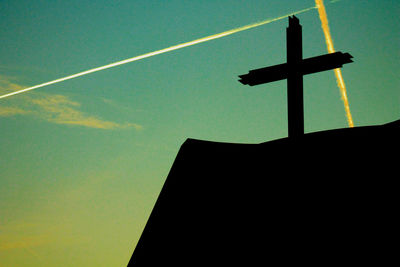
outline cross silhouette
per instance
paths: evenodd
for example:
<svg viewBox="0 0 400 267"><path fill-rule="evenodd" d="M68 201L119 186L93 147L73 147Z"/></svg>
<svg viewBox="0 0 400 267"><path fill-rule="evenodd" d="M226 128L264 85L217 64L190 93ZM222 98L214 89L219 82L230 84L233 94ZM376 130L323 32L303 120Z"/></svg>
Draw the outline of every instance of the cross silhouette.
<svg viewBox="0 0 400 267"><path fill-rule="evenodd" d="M353 62L349 53L336 52L315 57L303 59L302 54L302 28L297 17L293 16L289 18L289 26L286 31L287 35L287 63L277 65L253 70L250 70L248 74L238 76L242 79L238 80L243 84L252 86L280 80L287 79L288 125L288 136L292 139L297 139L304 134L303 79L303 75L329 70L337 68L341 68L344 64Z"/></svg>

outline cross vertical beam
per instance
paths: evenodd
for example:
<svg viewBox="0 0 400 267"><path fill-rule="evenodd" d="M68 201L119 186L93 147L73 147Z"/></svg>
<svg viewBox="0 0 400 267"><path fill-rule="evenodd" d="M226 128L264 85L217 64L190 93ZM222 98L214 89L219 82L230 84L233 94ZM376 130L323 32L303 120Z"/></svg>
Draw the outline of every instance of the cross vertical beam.
<svg viewBox="0 0 400 267"><path fill-rule="evenodd" d="M304 109L303 86L303 75L305 75L333 69L340 68L345 64L353 62L349 53L336 52L314 57L303 59L302 50L302 29L298 17L292 16L289 19L289 25L286 30L287 44L287 62L282 64L256 69L250 70L248 74L239 75L241 84L252 86L287 79L287 93L288 125L288 138L295 141L300 139L304 134Z"/></svg>
<svg viewBox="0 0 400 267"><path fill-rule="evenodd" d="M288 116L288 137L294 140L301 137L304 133L304 121L303 74L301 73L302 53L302 28L297 17L289 17L289 26L286 30L287 38L287 65L288 69L287 76L287 94Z"/></svg>

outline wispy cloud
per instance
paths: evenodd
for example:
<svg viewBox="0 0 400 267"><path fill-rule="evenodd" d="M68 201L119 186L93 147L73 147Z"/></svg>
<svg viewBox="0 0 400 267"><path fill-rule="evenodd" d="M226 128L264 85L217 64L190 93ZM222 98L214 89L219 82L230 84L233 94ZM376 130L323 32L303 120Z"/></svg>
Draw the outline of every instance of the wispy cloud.
<svg viewBox="0 0 400 267"><path fill-rule="evenodd" d="M0 102L0 116L5 117L19 115L27 115L34 116L52 123L68 125L74 125L92 128L103 129L122 129L133 128L137 130L143 129L142 125L135 123L128 122L124 123L120 123L104 120L95 116L89 115L80 110L81 103L71 100L69 97L62 95L47 94L42 93L38 94L33 94L33 96L28 96L26 95L20 98L19 101L9 102L7 106ZM12 78L0 76L0 93L5 92L10 92L19 90L25 87L13 82Z"/></svg>
<svg viewBox="0 0 400 267"><path fill-rule="evenodd" d="M17 107L12 107L8 106L2 107L0 105L0 117L14 116L15 115L22 114L26 114L30 113L30 112Z"/></svg>
<svg viewBox="0 0 400 267"><path fill-rule="evenodd" d="M14 82L12 81L16 79L13 77L6 76L0 75L0 92L2 93L16 91L20 90L24 88L25 87L21 85Z"/></svg>
<svg viewBox="0 0 400 267"><path fill-rule="evenodd" d="M141 125L133 123L118 123L110 121L103 120L99 118L85 114L78 109L82 105L75 101L70 100L68 97L61 95L47 95L44 97L31 99L31 103L37 106L41 110L37 115L42 118L50 122L59 124L78 125L87 127L91 128L106 129L116 129L118 128L123 129L132 127L138 130L142 129Z"/></svg>

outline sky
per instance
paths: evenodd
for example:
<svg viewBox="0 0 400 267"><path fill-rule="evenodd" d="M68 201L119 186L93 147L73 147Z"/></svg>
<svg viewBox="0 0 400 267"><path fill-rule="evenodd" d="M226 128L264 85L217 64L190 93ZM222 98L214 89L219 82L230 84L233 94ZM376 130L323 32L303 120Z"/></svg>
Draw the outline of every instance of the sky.
<svg viewBox="0 0 400 267"><path fill-rule="evenodd" d="M240 84L237 76L250 70L286 62L286 36L287 18L272 23L222 38L138 61L0 100L0 267L39 266L126 266L130 258L179 149L187 138L226 142L259 143L287 137L286 82L282 81L251 87ZM0 0L0 94L7 93L107 64L267 19L274 18L314 6L314 0L224 0L118 1ZM325 3L330 29L336 50L351 53L354 63L344 65L342 71L355 127L387 123L400 118L400 26L398 22L400 3L396 0L342 0ZM343 104L333 71L304 76L304 120L306 133L348 127ZM328 53L317 9L297 15L303 27L303 57L311 57ZM351 153L351 147L344 147L344 153Z"/></svg>

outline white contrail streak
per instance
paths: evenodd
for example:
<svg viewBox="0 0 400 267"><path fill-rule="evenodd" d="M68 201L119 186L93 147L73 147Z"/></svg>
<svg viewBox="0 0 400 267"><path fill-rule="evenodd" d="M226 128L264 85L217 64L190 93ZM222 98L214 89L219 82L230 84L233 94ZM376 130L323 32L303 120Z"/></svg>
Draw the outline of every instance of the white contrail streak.
<svg viewBox="0 0 400 267"><path fill-rule="evenodd" d="M75 78L95 72L103 70L125 64L146 58L165 53L186 47L201 43L220 38L236 33L260 26L276 21L286 18L286 17L302 13L317 8L315 7L312 7L294 12L275 18L262 21L230 30L198 39L166 48L141 55L123 60L99 67L91 69L68 76L44 83L40 84L20 90L16 91L0 96L0 98L4 98L36 89L57 83Z"/></svg>

